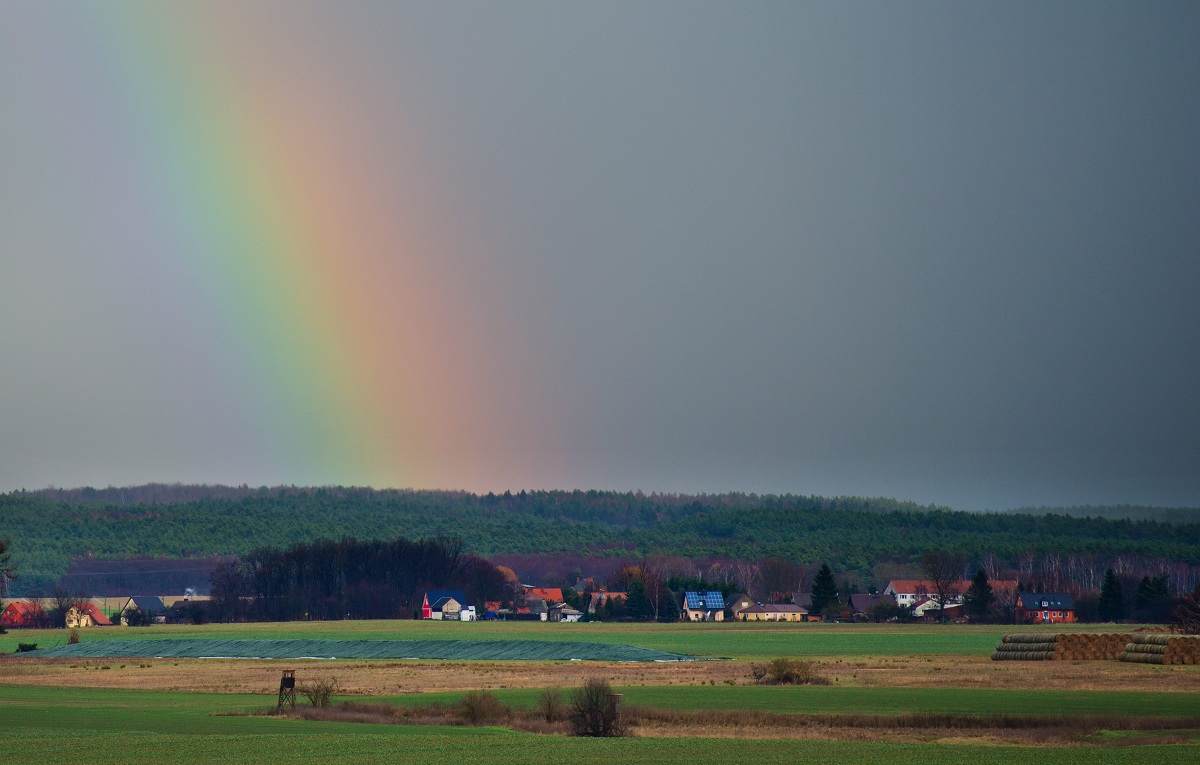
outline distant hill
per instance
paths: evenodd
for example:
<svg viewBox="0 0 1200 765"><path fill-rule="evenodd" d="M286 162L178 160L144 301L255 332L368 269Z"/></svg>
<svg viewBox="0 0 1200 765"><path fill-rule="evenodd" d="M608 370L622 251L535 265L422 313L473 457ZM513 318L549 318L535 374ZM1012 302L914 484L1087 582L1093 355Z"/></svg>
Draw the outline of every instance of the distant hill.
<svg viewBox="0 0 1200 765"><path fill-rule="evenodd" d="M1146 520L1171 524L1200 524L1200 508L1176 508L1132 505L1105 505L1099 506L1085 505L1083 506L1049 507L1029 507L1013 509L1005 512L1015 514L1038 515L1053 514L1084 518L1126 519L1133 520Z"/></svg>
<svg viewBox="0 0 1200 765"><path fill-rule="evenodd" d="M50 591L76 559L195 558L245 554L262 545L280 547L321 538L459 537L471 551L490 556L547 554L637 559L655 553L698 559L754 560L773 555L808 564L828 561L840 572L855 572L866 581L877 562L911 563L933 548L962 551L977 559L988 552L1012 566L1023 553L1129 557L1200 565L1200 524L1096 517L1096 513L969 513L883 498L754 495L750 494L688 495L577 491L543 491L479 495L462 492L282 487L269 488L155 485L122 489L51 490L0 494L0 536L8 537L21 576L14 589Z"/></svg>

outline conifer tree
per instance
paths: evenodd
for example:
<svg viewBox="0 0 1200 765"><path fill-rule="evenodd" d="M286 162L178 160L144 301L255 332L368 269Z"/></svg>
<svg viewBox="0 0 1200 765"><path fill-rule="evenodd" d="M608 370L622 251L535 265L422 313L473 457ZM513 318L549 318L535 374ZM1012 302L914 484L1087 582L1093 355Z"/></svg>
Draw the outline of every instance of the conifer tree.
<svg viewBox="0 0 1200 765"><path fill-rule="evenodd" d="M985 570L981 568L977 572L964 596L964 609L972 621L985 621L990 614L996 598L990 584Z"/></svg>
<svg viewBox="0 0 1200 765"><path fill-rule="evenodd" d="M1111 567L1106 572L1101 588L1098 609L1100 618L1105 621L1116 621L1124 618L1124 597L1121 585Z"/></svg>
<svg viewBox="0 0 1200 765"><path fill-rule="evenodd" d="M838 595L836 583L830 567L823 563L813 581L812 597L810 609L812 613L821 614L827 607L838 604Z"/></svg>

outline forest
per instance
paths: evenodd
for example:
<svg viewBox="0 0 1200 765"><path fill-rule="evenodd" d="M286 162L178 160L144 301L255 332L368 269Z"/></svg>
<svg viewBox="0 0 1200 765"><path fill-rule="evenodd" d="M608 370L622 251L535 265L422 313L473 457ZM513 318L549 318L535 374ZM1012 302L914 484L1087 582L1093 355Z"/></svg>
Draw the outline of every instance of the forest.
<svg viewBox="0 0 1200 765"><path fill-rule="evenodd" d="M421 606L423 593L428 589L463 589L471 605L482 608L487 600L511 599L514 595L513 584L501 569L481 557L464 551L457 540L439 539L414 541L405 539L362 541L349 538L338 541L324 540L294 544L285 549L260 547L241 560L222 561L212 574L214 617L224 622L248 618L276 621L401 618L412 618Z"/></svg>
<svg viewBox="0 0 1200 765"><path fill-rule="evenodd" d="M244 559L258 549L352 537L361 540L456 538L463 540L465 551L480 556L572 556L580 560L613 560L615 565L665 555L707 564L779 558L807 565L829 563L840 576L865 588L885 585L888 568L912 565L930 548L953 550L1048 582L1074 579L1097 587L1106 568L1150 567L1154 574L1170 571L1177 590L1189 590L1200 569L1200 524L1046 513L972 513L890 499L746 494L688 495L577 491L544 491L478 495L472 493L344 488L155 486L124 489L17 492L0 495L0 538L7 538L20 577L11 583L11 595L53 591L73 561L93 559L161 558L207 558L235 555Z"/></svg>

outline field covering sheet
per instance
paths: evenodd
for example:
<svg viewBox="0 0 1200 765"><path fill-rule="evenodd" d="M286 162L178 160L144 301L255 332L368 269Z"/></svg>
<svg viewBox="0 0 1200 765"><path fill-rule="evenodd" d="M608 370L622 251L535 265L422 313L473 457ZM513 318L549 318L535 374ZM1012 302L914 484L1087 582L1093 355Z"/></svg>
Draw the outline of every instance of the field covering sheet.
<svg viewBox="0 0 1200 765"><path fill-rule="evenodd" d="M64 658L179 658L330 659L427 659L483 661L500 660L570 660L632 662L665 662L702 660L697 657L622 644L523 640L474 641L470 640L407 640L238 639L228 640L202 639L146 639L142 640L101 640L46 648L22 654L31 657Z"/></svg>

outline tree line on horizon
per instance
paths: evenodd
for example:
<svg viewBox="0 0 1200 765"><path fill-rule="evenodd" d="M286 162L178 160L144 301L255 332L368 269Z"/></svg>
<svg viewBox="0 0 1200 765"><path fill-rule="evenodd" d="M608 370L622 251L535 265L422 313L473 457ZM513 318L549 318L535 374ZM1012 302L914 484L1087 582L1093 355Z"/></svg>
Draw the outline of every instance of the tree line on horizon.
<svg viewBox="0 0 1200 765"><path fill-rule="evenodd" d="M30 492L0 494L0 533L12 539L23 578L13 583L14 593L53 591L74 559L193 558L251 554L256 548L328 539L460 538L466 550L482 557L524 555L635 562L662 554L709 565L724 561L731 565L771 558L807 563L824 561L863 590L884 586L890 570L918 566L929 542L964 553L992 570L1009 567L1035 585L1052 590L1098 590L1105 571L1170 576L1175 591L1187 591L1200 576L1200 525L1046 515L984 514L924 508L890 500L760 497L731 495L686 501L684 497L591 492L535 492L507 496L319 489L233 499L211 498L172 504L69 504Z"/></svg>

